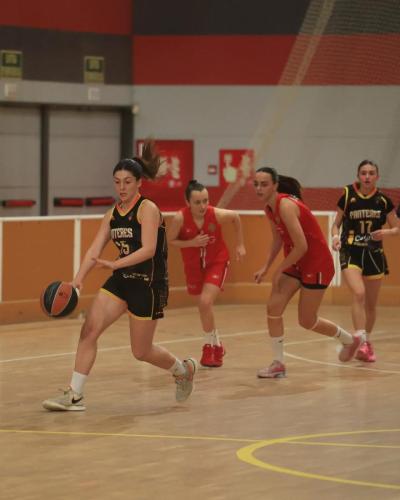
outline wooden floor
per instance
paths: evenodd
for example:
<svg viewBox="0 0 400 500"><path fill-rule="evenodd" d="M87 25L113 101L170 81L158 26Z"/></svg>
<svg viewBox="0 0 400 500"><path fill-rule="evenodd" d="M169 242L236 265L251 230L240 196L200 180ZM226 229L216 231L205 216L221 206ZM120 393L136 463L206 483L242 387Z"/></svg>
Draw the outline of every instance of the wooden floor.
<svg viewBox="0 0 400 500"><path fill-rule="evenodd" d="M131 358L127 330L127 319L123 318L103 335L96 364L86 387L87 412L48 412L42 409L41 402L69 383L80 322L72 319L0 327L0 499L80 499L245 500L249 499L310 500L400 499L400 341L399 334L400 314L398 308L380 308L375 340L378 362L369 365L353 362L344 365L337 361L336 342L297 327L295 306L290 307L286 315L287 332L285 349L288 377L280 380L258 380L255 375L257 369L271 361L271 354L265 331L264 306L217 306L216 314L227 352L223 368L198 370L195 393L188 402L178 406L174 399L174 385L170 374ZM199 320L194 308L167 311L167 319L160 321L156 341L182 358L189 355L200 357L201 339ZM321 311L322 315L350 327L349 308L327 306Z"/></svg>

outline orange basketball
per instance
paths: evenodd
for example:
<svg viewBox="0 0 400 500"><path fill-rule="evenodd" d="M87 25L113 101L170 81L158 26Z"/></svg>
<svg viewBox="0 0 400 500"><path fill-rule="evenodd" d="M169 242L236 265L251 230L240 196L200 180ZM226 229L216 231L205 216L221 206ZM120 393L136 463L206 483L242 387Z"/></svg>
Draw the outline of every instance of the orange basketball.
<svg viewBox="0 0 400 500"><path fill-rule="evenodd" d="M69 283L60 281L56 281L47 286L45 290L42 292L40 300L41 306L45 314L51 317L64 317L71 313L76 308L78 301L78 291Z"/></svg>

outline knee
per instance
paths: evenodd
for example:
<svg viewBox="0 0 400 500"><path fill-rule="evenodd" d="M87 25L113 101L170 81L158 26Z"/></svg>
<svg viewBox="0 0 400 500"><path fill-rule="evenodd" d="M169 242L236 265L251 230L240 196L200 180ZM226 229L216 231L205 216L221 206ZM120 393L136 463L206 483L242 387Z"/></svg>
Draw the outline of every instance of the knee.
<svg viewBox="0 0 400 500"><path fill-rule="evenodd" d="M202 310L206 310L211 308L213 304L211 297L205 296L200 296L198 304L199 309Z"/></svg>
<svg viewBox="0 0 400 500"><path fill-rule="evenodd" d="M149 357L149 352L147 349L139 348L133 348L132 351L132 353L136 360L141 361L147 361Z"/></svg>
<svg viewBox="0 0 400 500"><path fill-rule="evenodd" d="M99 333L94 326L89 323L85 322L81 329L80 338L81 341L94 342L96 342L99 335Z"/></svg>
<svg viewBox="0 0 400 500"><path fill-rule="evenodd" d="M267 304L267 316L281 316L283 313L283 307L278 303L270 302L268 303Z"/></svg>
<svg viewBox="0 0 400 500"><path fill-rule="evenodd" d="M318 320L317 316L313 315L309 316L310 315L304 316L300 315L298 319L300 326L308 330L311 330L316 324Z"/></svg>
<svg viewBox="0 0 400 500"><path fill-rule="evenodd" d="M353 301L359 304L364 305L365 301L365 291L363 290L358 290L354 292L353 293Z"/></svg>

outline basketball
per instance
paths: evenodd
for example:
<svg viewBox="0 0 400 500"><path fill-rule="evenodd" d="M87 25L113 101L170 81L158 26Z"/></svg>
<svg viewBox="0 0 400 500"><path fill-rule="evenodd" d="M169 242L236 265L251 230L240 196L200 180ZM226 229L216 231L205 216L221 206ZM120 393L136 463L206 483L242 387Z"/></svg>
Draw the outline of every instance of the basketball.
<svg viewBox="0 0 400 500"><path fill-rule="evenodd" d="M78 290L76 289L69 283L61 281L57 281L48 285L41 295L40 301L43 312L48 316L57 318L66 316L72 312L76 308L78 301Z"/></svg>

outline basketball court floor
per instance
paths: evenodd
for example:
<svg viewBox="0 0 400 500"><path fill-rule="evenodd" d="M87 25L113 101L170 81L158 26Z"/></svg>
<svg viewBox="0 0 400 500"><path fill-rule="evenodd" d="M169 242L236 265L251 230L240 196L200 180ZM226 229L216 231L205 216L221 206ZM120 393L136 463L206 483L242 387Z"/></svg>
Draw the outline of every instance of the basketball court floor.
<svg viewBox="0 0 400 500"><path fill-rule="evenodd" d="M198 370L194 394L188 401L179 405L174 400L174 384L170 374L133 359L130 350L126 316L118 321L100 338L98 358L86 387L86 412L48 412L41 408L41 400L54 396L69 383L81 319L67 319L0 327L0 496L1 500L22 499L90 499L237 500L280 499L315 500L400 499L400 348L398 308L380 307L374 342L378 358L376 363L365 365L356 360L344 365L337 360L337 342L297 327L296 306L290 306L285 315L287 331L285 348L288 377L280 380L256 379L256 370L271 361L271 354L265 331L265 311L262 305L221 305L216 308L217 321L227 352L223 368ZM180 357L193 356L199 360L202 342L199 319L195 308L167 309L167 318L159 322L156 341ZM348 307L324 306L320 314L350 328L350 311Z"/></svg>

